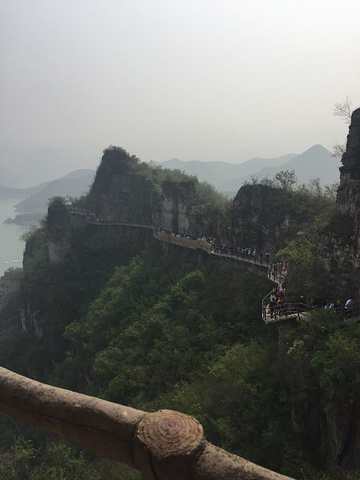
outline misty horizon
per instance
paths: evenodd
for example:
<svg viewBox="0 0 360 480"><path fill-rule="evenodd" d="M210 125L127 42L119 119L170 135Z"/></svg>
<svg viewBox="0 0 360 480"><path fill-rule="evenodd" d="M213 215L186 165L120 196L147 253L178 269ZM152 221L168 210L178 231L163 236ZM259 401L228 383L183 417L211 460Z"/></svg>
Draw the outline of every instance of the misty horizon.
<svg viewBox="0 0 360 480"><path fill-rule="evenodd" d="M1 88L0 145L11 144L28 148L59 148L82 153L100 160L102 150L112 144L121 146L144 161L163 162L172 158L185 160L242 162L254 157L273 158L292 152L299 153L318 143L329 149L335 143L344 143L347 132L346 124L332 115L334 104L347 97L352 98L354 109L359 101L360 64L356 61L360 52L357 36L358 3L353 0L346 0L340 5L334 0L305 1L296 7L280 0L246 3L230 0L221 3L216 0L168 2L96 0L90 4L84 0L73 3L56 0L49 2L20 0L2 2L0 9Z"/></svg>
<svg viewBox="0 0 360 480"><path fill-rule="evenodd" d="M0 144L0 186L4 187L29 189L44 183L64 178L75 172L96 171L100 163L103 152L98 156L94 155L87 155L83 152L78 152L60 148L44 147L39 149L14 146L7 148ZM176 168L183 169L182 164L189 174L199 174L191 171L192 165L211 165L237 166L253 163L254 167L249 167L254 174L257 170L256 165L259 160L265 167L267 163L274 165L285 164L290 158L300 156L306 152L326 150L330 156L331 152L320 145L314 145L300 153L289 152L277 157L254 157L245 159L240 162L233 162L222 159L206 161L193 159L185 160L174 157L161 162L153 162L168 168ZM203 178L201 179L216 184L216 181ZM47 161L51 158L52 162Z"/></svg>

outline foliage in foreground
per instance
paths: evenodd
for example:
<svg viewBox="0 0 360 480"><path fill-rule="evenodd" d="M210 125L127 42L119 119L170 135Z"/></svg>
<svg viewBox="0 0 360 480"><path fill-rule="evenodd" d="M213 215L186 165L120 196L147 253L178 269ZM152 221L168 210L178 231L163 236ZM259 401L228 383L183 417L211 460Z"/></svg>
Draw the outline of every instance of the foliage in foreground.
<svg viewBox="0 0 360 480"><path fill-rule="evenodd" d="M103 480L107 479L120 480L140 480L140 475L134 470L122 465L109 461L96 459L79 451L65 442L61 442L51 443L46 451L34 446L33 442L21 436L15 439L10 451L0 454L0 478L3 480Z"/></svg>

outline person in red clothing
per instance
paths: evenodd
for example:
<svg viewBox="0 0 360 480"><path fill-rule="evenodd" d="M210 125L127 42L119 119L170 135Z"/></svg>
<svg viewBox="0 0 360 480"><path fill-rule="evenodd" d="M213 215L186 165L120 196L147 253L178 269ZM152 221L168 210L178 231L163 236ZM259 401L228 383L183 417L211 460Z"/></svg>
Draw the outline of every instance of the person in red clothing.
<svg viewBox="0 0 360 480"><path fill-rule="evenodd" d="M282 302L284 298L284 293L281 288L281 290L278 289L275 295L276 295L277 299L281 300Z"/></svg>

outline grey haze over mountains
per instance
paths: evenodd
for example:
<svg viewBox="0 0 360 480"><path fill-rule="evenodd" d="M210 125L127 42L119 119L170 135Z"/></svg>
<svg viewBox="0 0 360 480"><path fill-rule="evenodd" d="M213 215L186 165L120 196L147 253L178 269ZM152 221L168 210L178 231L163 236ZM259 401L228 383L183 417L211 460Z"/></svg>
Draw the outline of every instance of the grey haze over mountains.
<svg viewBox="0 0 360 480"><path fill-rule="evenodd" d="M87 193L94 179L95 171L90 169L80 169L82 170L77 170L63 177L50 182L47 182L33 189L31 194L27 199L23 200L16 205L16 210L21 213L42 214L46 212L48 199L54 196L69 196L74 197L82 194Z"/></svg>
<svg viewBox="0 0 360 480"><path fill-rule="evenodd" d="M99 160L98 156L61 148L47 147L34 147L10 145L1 145L0 150L0 200L13 199L18 202L22 200L16 206L16 210L19 214L16 218L16 222L26 224L30 222L35 222L46 214L48 199L54 196L78 196L87 192L94 179L95 170L90 167L96 168Z"/></svg>
<svg viewBox="0 0 360 480"><path fill-rule="evenodd" d="M81 152L67 149L52 147L41 147L8 145L0 145L0 185L5 187L20 188L29 188L42 183L53 180L68 174L72 171L82 169L95 169L99 161L99 155L91 155Z"/></svg>
<svg viewBox="0 0 360 480"><path fill-rule="evenodd" d="M229 181L250 175L264 168L273 166L282 165L296 156L296 154L289 154L274 158L253 158L242 163L232 163L221 161L204 162L202 161L184 161L174 158L164 162L161 165L167 168L174 169L179 169L186 172L188 174L197 175L200 181L207 181L215 186L216 188L221 189L222 185Z"/></svg>
<svg viewBox="0 0 360 480"><path fill-rule="evenodd" d="M78 196L87 192L94 179L95 170L87 168L79 169L54 180L42 182L31 188L11 188L38 179L48 179L51 174L82 164L94 164L94 158L82 156L77 160L77 153L53 149L30 150L22 159L20 150L15 149L3 151L0 146L0 154L5 156L0 157L0 199L11 199L22 200L16 205L16 209L19 214L34 215L38 218L46 213L48 199L54 196ZM320 145L315 145L301 154L292 153L275 158L253 158L242 163L238 164L221 161L207 162L172 159L160 164L168 168L177 168L189 174L197 175L200 180L205 180L212 184L220 191L234 196L245 181L252 181L252 177L273 179L277 173L283 170L295 170L299 183L307 183L312 179L320 177L322 185L335 183L339 178L340 159L333 157L330 151ZM25 217L20 215L17 220L21 223Z"/></svg>
<svg viewBox="0 0 360 480"><path fill-rule="evenodd" d="M56 196L70 196L75 197L87 193L94 179L95 174L95 170L89 169L81 169L72 172L65 176L27 189L13 188L0 186L0 199L14 199L14 203L21 199L21 201L15 205L17 214L15 218L14 222L22 225L35 224L46 214L49 198ZM6 221L10 224L10 219Z"/></svg>
<svg viewBox="0 0 360 480"><path fill-rule="evenodd" d="M277 173L283 170L295 170L296 175L299 183L308 183L311 179L320 178L322 185L330 184L339 180L339 175L340 159L332 156L332 153L321 145L315 145L300 154L289 154L275 158L254 158L240 164L236 164L224 162L209 162L189 161L187 162L176 159L172 159L162 163L165 168L177 168L189 174L196 174L200 180L205 180L212 184L220 191L235 194L244 182L251 181L253 176L259 180L266 178L273 179Z"/></svg>

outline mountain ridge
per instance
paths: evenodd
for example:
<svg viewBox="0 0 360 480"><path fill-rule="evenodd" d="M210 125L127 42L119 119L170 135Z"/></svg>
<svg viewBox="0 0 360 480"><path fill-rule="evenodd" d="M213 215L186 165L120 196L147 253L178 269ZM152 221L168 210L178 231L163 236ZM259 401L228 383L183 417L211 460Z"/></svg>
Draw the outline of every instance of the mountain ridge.
<svg viewBox="0 0 360 480"><path fill-rule="evenodd" d="M246 182L250 181L253 176L260 180L264 178L274 179L276 174L283 170L294 170L299 184L303 183L307 184L312 179L319 177L322 185L331 184L337 181L339 177L340 159L334 156L331 152L321 145L318 144L311 147L282 165L271 167L267 167L246 176L234 179L219 186L219 190L237 192L241 185Z"/></svg>
<svg viewBox="0 0 360 480"><path fill-rule="evenodd" d="M230 180L236 176L244 176L252 173L255 169L264 167L268 165L279 165L285 163L297 155L297 154L292 153L273 158L267 158L255 157L239 164L221 161L216 161L206 162L194 160L190 161L185 161L174 158L161 163L160 165L167 168L183 170L188 174L197 175L200 181L207 181L212 184L217 188L221 182L224 182Z"/></svg>
<svg viewBox="0 0 360 480"><path fill-rule="evenodd" d="M322 185L331 184L338 181L339 175L340 159L336 157L327 149L321 145L316 144L299 154L290 153L276 158L263 158L255 157L240 164L236 164L219 161L212 162L192 161L185 161L174 158L160 164L162 166L168 168L176 168L183 171L188 174L197 175L199 180L208 182L214 185L216 189L222 192L234 195L244 183L252 181L253 176L259 180L265 178L274 179L276 174L282 170L294 170L299 183L303 183L307 184L312 179L320 177Z"/></svg>

